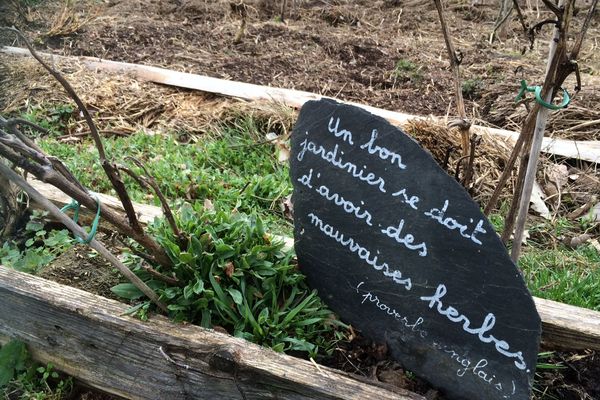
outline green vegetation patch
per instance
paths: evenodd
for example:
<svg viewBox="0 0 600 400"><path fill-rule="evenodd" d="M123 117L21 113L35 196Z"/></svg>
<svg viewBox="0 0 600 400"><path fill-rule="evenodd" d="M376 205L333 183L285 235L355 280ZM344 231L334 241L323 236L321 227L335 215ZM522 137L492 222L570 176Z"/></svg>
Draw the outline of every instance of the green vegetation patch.
<svg viewBox="0 0 600 400"><path fill-rule="evenodd" d="M4 395L4 399L17 399L28 400L32 399L47 400L60 400L66 398L72 391L73 387L72 378L65 378L55 371L53 364L49 363L44 366L37 364L32 361L24 343L17 340L11 340L0 348L0 394Z"/></svg>
<svg viewBox="0 0 600 400"><path fill-rule="evenodd" d="M208 328L220 326L234 335L272 348L277 351L302 351L315 358L320 353L328 354L332 352L337 341L344 337L343 330L337 329L345 326L325 307L316 293L307 286L305 279L293 261L293 251L284 249L283 243L270 238L261 219L255 215L249 215L218 206L208 209L198 203L192 205L184 204L177 214L178 225L186 233L187 239L182 241L174 236L169 226L163 221L156 221L150 229L166 250L174 265L173 269L161 272L174 276L181 281L182 285L169 285L152 277L140 266L143 261L132 255L127 262L141 278L159 294L162 300L167 304L173 319L189 321ZM112 288L116 294L132 299L143 296L132 284L126 283ZM143 316L149 306L147 302L132 308Z"/></svg>

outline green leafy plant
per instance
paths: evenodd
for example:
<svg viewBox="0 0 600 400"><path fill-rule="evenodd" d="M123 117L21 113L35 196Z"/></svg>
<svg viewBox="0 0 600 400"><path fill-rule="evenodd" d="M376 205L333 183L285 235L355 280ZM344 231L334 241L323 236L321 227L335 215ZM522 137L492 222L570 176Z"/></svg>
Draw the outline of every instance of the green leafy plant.
<svg viewBox="0 0 600 400"><path fill-rule="evenodd" d="M467 79L462 82L462 86L461 88L463 96L468 99L474 99L478 97L480 92L484 88L484 83L481 78L473 78L471 79Z"/></svg>
<svg viewBox="0 0 600 400"><path fill-rule="evenodd" d="M262 220L254 215L248 215L217 206L207 209L198 203L193 206L184 204L178 212L178 224L188 237L184 243L174 237L167 225L161 221L154 223L153 230L160 243L165 247L175 266L172 272L182 284L177 287L155 280L140 267L141 260L131 257L129 261L138 275L159 293L171 312L171 316L176 320L186 320L208 328L218 326L224 328L234 335L272 348L277 351L301 351L312 357L332 351L337 340L344 337L343 325L323 304L315 292L309 289L303 276L293 263L293 252L284 250L282 243L271 240L266 233ZM133 285L126 283L113 287L112 291L124 298L135 299L143 296ZM144 305L139 305L131 311L144 313L148 307Z"/></svg>
<svg viewBox="0 0 600 400"><path fill-rule="evenodd" d="M67 229L46 231L44 218L47 213L35 211L31 215L30 220L27 224L23 233L25 240L20 243L13 241L5 241L0 249L0 264L4 265L19 271L31 273L37 273L42 268L47 265L72 245L73 241Z"/></svg>
<svg viewBox="0 0 600 400"><path fill-rule="evenodd" d="M54 370L53 364L49 363L43 366L39 366L32 362L26 347L24 343L17 340L12 340L0 348L0 389L3 393L6 399L12 399L59 400L65 398L72 390L73 386L71 378L62 379L60 374Z"/></svg>
<svg viewBox="0 0 600 400"><path fill-rule="evenodd" d="M422 80L423 76L421 72L421 68L411 61L409 60L401 59L396 62L395 68L393 74L397 78L406 81L418 82Z"/></svg>
<svg viewBox="0 0 600 400"><path fill-rule="evenodd" d="M25 371L27 367L28 353L24 343L23 342L12 340L0 348L0 388L7 386L9 382L13 380L18 374Z"/></svg>
<svg viewBox="0 0 600 400"><path fill-rule="evenodd" d="M68 126L75 111L75 106L68 104L53 105L51 106L43 104L35 106L29 107L28 111L22 114L22 118L38 125L56 135L61 135L66 133L65 131ZM35 133L36 132L30 129L29 134Z"/></svg>

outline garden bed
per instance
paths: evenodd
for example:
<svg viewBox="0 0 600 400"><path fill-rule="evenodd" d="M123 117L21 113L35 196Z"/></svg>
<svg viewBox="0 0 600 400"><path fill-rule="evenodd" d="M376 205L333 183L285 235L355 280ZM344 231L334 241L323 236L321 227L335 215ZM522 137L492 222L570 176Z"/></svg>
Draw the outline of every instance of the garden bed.
<svg viewBox="0 0 600 400"><path fill-rule="evenodd" d="M394 2L337 2L328 8L317 2L294 2L285 24L276 20L277 13L257 3L251 11L248 31L240 44L231 43L240 24L226 2L102 2L79 2L69 11L80 18L95 16L73 32L39 36L38 49L63 55L85 55L157 66L259 84L304 90L423 116L453 114L451 74L446 69L445 51L433 7L427 5L393 6ZM283 138L290 131L297 114L279 104L249 104L191 91L141 82L131 76L89 72L76 62L56 59L56 64L93 112L111 153L136 156L148 163L169 200L209 206L213 202L226 209L260 214L269 232L290 237L287 166L277 160L286 143L266 141L270 131ZM295 395L293 386L305 388L305 396L317 398L384 398L404 393L378 382L442 398L387 357L385 348L368 342L352 331L331 355L318 361L364 376L365 380L281 356L221 334L184 325L172 325L157 316L148 324L120 315L129 307L49 283L3 270L3 294L13 293L14 305L7 303L0 315L23 305L45 305L54 311L38 317L48 323L35 327L11 318L7 334L27 340L40 361L54 361L61 369L103 390L122 395L127 388L144 389L126 380L112 386L107 383L112 360L104 354L97 356L90 345L80 358L60 360L60 349L69 350L74 343L100 345L82 338L55 342L51 317L54 313L89 324L118 326L111 347L116 349L132 340L127 331L153 342L124 355L136 360L144 351L153 351L156 370L163 368L164 390L195 392L202 381L233 398ZM526 251L520 263L532 292L537 296L598 310L599 252L595 246L600 230L597 222L573 214L600 194L600 177L593 163L548 155L540 169L540 181L550 218L532 217ZM542 79L545 44L536 44L533 51L519 56L523 42L514 26L502 43L489 44L486 39L495 10L489 5L467 6L450 3L450 23L466 58L463 65L469 86L463 87L473 119L482 124L516 131L525 116L522 109L511 105L516 85L512 70L517 67L532 81ZM78 178L96 192L110 193L110 185L103 179L84 124L69 99L34 61L0 54L0 111L40 122L52 132L38 139L45 150L63 159ZM595 351L568 352L574 349L588 349L597 344L597 314L588 313L589 338L565 329L583 323L574 312L541 300L547 349L553 353L541 357L534 394L538 398L597 398L600 390L593 378L600 373L600 361ZM581 140L599 140L597 107L600 97L597 74L598 52L587 46L582 53L584 87L571 108L553 115L548 130L550 136ZM79 245L58 256L50 266L41 269L42 276L110 297L117 277L101 259ZM485 137L478 147L472 196L484 206L495 185L510 150L510 143ZM414 121L404 127L441 163L453 174L460 144L455 132L430 121ZM51 32L62 5L58 0L28 5L23 16L5 4L0 23L16 24L31 36ZM211 349L190 355L185 348L201 346L195 338L218 341L230 358L229 342L245 351L238 369L217 372L218 377L192 373L180 366L197 363L197 371L212 372ZM91 361L106 368L106 374L82 374L76 366ZM107 230L99 236L119 254L124 244ZM490 216L497 230L502 229L506 203ZM162 334L174 349L165 356L156 352ZM144 191L133 190L133 198L142 204L154 201ZM251 365L254 352L273 365ZM591 43L599 34L596 20L590 29ZM331 392L338 379L349 391ZM116 356L113 367L129 369L126 363ZM573 246L573 239L589 236L581 245ZM512 182L501 197L510 200ZM153 369L135 368L149 377ZM90 305L106 307L101 313L92 310ZM76 306L75 296L90 302ZM268 368L283 368L281 375Z"/></svg>

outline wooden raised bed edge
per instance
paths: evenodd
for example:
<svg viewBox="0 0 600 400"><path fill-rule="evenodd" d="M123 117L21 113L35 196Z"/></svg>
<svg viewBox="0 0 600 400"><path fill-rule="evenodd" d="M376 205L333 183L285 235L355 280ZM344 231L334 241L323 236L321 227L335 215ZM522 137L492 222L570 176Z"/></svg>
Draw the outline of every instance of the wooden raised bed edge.
<svg viewBox="0 0 600 400"><path fill-rule="evenodd" d="M557 348L577 350L586 349L600 350L600 312L564 304L559 302L533 297L542 321L542 340L545 345ZM36 180L29 181L33 187L58 206L61 207L70 202L70 198L52 186ZM134 204L140 220L144 223L149 223L156 217L162 216L161 208L149 205ZM122 213L121 205L116 198L106 195L101 195L101 200ZM293 244L293 238L277 237L285 242L285 246L291 248Z"/></svg>
<svg viewBox="0 0 600 400"><path fill-rule="evenodd" d="M44 363L51 362L60 370L95 388L130 399L322 399L425 400L422 396L325 367L318 367L310 362L282 354L225 334L187 324L175 324L160 316L154 316L146 322L124 315L127 305L47 280L0 266L0 334L19 339L27 343L34 358Z"/></svg>

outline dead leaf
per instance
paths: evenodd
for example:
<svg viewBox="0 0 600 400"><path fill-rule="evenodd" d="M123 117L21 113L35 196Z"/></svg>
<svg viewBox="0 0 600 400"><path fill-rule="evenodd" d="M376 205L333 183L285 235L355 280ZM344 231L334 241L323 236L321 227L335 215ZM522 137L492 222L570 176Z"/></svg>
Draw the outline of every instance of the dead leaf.
<svg viewBox="0 0 600 400"><path fill-rule="evenodd" d="M590 241L590 245L593 247L600 253L600 241L599 243L598 239L594 239Z"/></svg>
<svg viewBox="0 0 600 400"><path fill-rule="evenodd" d="M206 198L204 201L203 205L205 210L210 211L214 211L214 205L210 199Z"/></svg>
<svg viewBox="0 0 600 400"><path fill-rule="evenodd" d="M280 147L279 148L278 156L278 160L280 163L284 163L288 161L290 157L290 151L287 147L283 146L282 146Z"/></svg>
<svg viewBox="0 0 600 400"><path fill-rule="evenodd" d="M590 211L587 215L589 218L591 222L600 222L600 203L597 203L592 207Z"/></svg>
<svg viewBox="0 0 600 400"><path fill-rule="evenodd" d="M291 195L290 195L288 196L287 196L281 201L280 206L282 212L285 218L291 220L293 219L293 205L291 201Z"/></svg>
<svg viewBox="0 0 600 400"><path fill-rule="evenodd" d="M235 268L233 263L232 262L228 262L225 267L224 271L226 275L230 278L232 277L235 271Z"/></svg>
<svg viewBox="0 0 600 400"><path fill-rule="evenodd" d="M522 245L526 245L527 243L527 241L530 237L529 231L528 230L524 230L522 235L521 242ZM514 232L510 237L511 240L514 240Z"/></svg>
<svg viewBox="0 0 600 400"><path fill-rule="evenodd" d="M547 169L547 173L549 180L555 184L559 190L568 182L569 176L568 169L566 165L551 164Z"/></svg>
<svg viewBox="0 0 600 400"><path fill-rule="evenodd" d="M275 145L277 158L280 163L285 163L289 160L290 156L290 152L289 145L285 139L281 136L279 136L273 132L268 132L265 137L267 141L271 142Z"/></svg>
<svg viewBox="0 0 600 400"><path fill-rule="evenodd" d="M543 199L544 195L541 187L537 181L534 184L532 192L530 201L531 205L531 209L538 213L541 216L546 219L551 219L551 215L550 211L545 203Z"/></svg>
<svg viewBox="0 0 600 400"><path fill-rule="evenodd" d="M598 201L596 196L592 196L591 199L582 206L573 211L567 215L567 218L571 219L575 219L580 217L589 211L592 207Z"/></svg>
<svg viewBox="0 0 600 400"><path fill-rule="evenodd" d="M402 388L406 388L409 383L409 380L405 373L401 368L396 370L384 370L379 373L378 376L379 381L393 385Z"/></svg>

